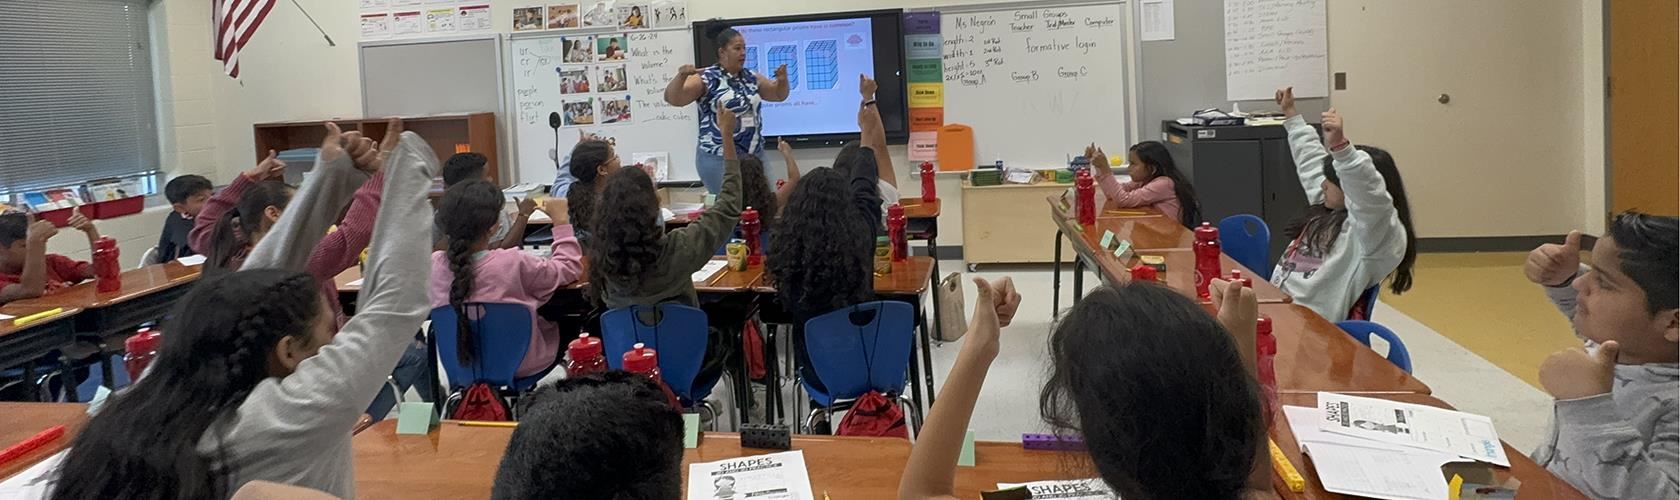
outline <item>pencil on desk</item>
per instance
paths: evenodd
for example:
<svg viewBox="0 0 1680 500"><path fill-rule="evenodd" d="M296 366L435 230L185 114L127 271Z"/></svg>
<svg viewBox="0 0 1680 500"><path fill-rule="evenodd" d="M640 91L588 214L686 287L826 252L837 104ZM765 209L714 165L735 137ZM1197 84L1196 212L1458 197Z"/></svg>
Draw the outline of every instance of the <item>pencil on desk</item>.
<svg viewBox="0 0 1680 500"><path fill-rule="evenodd" d="M1304 479L1295 468L1274 440L1268 439L1269 450L1274 470L1284 481L1291 492L1303 492L1305 484Z"/></svg>
<svg viewBox="0 0 1680 500"><path fill-rule="evenodd" d="M13 322L14 326L23 326L30 323L59 314L63 312L63 308L54 308L49 310L17 318Z"/></svg>
<svg viewBox="0 0 1680 500"><path fill-rule="evenodd" d="M514 428L518 426L518 422L485 421L460 421L456 423L460 426L467 427L486 427L509 428Z"/></svg>

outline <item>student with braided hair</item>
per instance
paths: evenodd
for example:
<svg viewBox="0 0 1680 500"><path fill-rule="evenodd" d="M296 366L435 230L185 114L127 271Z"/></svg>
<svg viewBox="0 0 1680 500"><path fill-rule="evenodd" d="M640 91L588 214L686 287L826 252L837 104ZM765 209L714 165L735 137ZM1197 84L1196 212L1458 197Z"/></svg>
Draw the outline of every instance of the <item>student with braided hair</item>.
<svg viewBox="0 0 1680 500"><path fill-rule="evenodd" d="M180 302L170 320L159 356L135 386L114 395L78 435L59 469L52 474L52 499L226 498L249 481L268 481L317 489L345 499L355 497L350 445L351 430L428 314L425 283L430 240L424 228L431 213L427 193L437 169L436 156L421 137L393 129L382 152L367 141L350 141L331 125L312 176L293 204L246 257L241 270L202 282ZM300 271L344 206L332 200L344 200L384 163L383 201L376 217L359 313L339 327L315 277Z"/></svg>

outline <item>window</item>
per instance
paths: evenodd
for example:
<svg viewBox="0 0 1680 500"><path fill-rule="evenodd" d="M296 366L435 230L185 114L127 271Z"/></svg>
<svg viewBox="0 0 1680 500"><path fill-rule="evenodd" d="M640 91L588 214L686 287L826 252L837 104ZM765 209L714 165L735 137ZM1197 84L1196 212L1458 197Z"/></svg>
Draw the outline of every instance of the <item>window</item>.
<svg viewBox="0 0 1680 500"><path fill-rule="evenodd" d="M0 0L0 194L41 190L45 188L78 185L101 178L125 177L154 173L159 166L153 82L148 35L147 0Z"/></svg>

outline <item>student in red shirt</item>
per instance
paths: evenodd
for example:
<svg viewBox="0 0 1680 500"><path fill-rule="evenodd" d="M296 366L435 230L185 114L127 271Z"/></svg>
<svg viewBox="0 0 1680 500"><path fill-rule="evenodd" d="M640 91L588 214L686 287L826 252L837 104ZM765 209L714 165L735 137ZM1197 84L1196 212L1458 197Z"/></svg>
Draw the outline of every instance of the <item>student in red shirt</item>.
<svg viewBox="0 0 1680 500"><path fill-rule="evenodd" d="M35 298L93 278L93 269L90 263L79 261L60 255L46 253L46 242L58 233L51 221L35 220L23 213L0 214L0 304L22 299ZM101 237L90 220L77 213L69 221L71 226L87 234L90 244Z"/></svg>

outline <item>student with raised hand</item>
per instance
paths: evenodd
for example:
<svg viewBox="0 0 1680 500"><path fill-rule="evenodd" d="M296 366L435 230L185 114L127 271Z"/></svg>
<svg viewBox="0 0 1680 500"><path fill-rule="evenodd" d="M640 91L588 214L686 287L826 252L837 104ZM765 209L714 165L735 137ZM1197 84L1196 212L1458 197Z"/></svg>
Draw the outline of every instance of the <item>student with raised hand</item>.
<svg viewBox="0 0 1680 500"><path fill-rule="evenodd" d="M1165 217L1180 221L1186 228L1193 228L1202 222L1200 206L1192 183L1177 167L1165 145L1158 141L1143 141L1128 148L1128 159L1130 182L1121 183L1114 173L1105 152L1093 144L1086 148L1085 155L1089 160L1096 180L1107 198L1121 208L1151 207L1161 211Z"/></svg>
<svg viewBox="0 0 1680 500"><path fill-rule="evenodd" d="M501 191L485 179L472 179L448 188L438 205L435 224L445 235L446 249L432 254L430 295L432 307L453 307L459 319L459 355L463 364L469 363L476 350L477 336L465 307L468 302L514 303L525 306L534 312L549 300L558 288L577 281L583 274L582 253L570 223L566 198L546 198L543 209L553 220L553 242L550 257L540 258L517 249L497 248L492 245L504 199ZM558 325L551 321L539 320L533 323L527 352L514 374L520 377L535 375L554 366L563 343Z"/></svg>
<svg viewBox="0 0 1680 500"><path fill-rule="evenodd" d="M1580 264L1580 231L1571 232L1563 244L1545 244L1532 251L1523 268L1528 279L1544 287L1548 297L1572 322L1576 334L1586 345L1555 352L1540 365L1540 384L1554 399L1551 430L1533 456L1536 461L1592 498L1615 499L1680 497L1680 412L1680 347L1680 218L1628 212L1617 216L1591 250L1592 267Z"/></svg>
<svg viewBox="0 0 1680 500"><path fill-rule="evenodd" d="M862 100L859 117L860 139L843 146L836 156L833 167L847 177L854 176L853 166L867 165L863 168L874 167L876 190L882 212L889 206L900 202L901 196L896 184L896 171L886 144L884 127L881 121L875 96L878 84L872 79L860 74L860 93Z"/></svg>
<svg viewBox="0 0 1680 500"><path fill-rule="evenodd" d="M1253 291L1233 282L1215 281L1219 318L1210 317L1195 301L1165 287L1146 282L1097 289L1065 314L1050 336L1051 373L1040 396L1040 412L1057 435L1082 436L1094 473L1122 498L1277 499L1272 488L1260 394L1254 375L1254 326L1258 308ZM977 280L981 291L977 309L954 366L923 427L900 484L899 498L910 500L955 498L954 479L957 457L986 372L998 350L998 327L1007 323L1001 313L1012 300L998 300L1004 292Z"/></svg>
<svg viewBox="0 0 1680 500"><path fill-rule="evenodd" d="M18 300L36 298L94 278L94 267L88 262L75 260L62 255L46 253L47 242L58 233L58 228L49 221L35 219L31 214L15 213L0 214L0 304ZM74 213L69 222L70 226L84 232L88 237L90 248L99 238L99 234L91 222L79 213Z"/></svg>
<svg viewBox="0 0 1680 500"><path fill-rule="evenodd" d="M324 143L312 177L299 194L299 208L286 212L244 261L244 269L200 283L175 308L159 358L133 387L114 395L79 434L55 476L52 498L226 498L249 481L268 481L322 490L342 499L355 497L350 445L351 430L428 313L425 286L429 235L423 230L431 213L427 195L437 170L436 157L424 140L410 132L395 140L400 125L390 129L393 148L384 169L386 182L367 264L359 314L339 327L315 277L298 271L309 259L342 207L327 202L335 195L345 196L379 169L385 154L355 134L333 134Z"/></svg>
<svg viewBox="0 0 1680 500"><path fill-rule="evenodd" d="M533 394L499 464L491 497L496 500L576 499L581 500L679 500L682 496L683 425L680 413L670 406L662 390L649 379L622 371L610 371L561 380Z"/></svg>
<svg viewBox="0 0 1680 500"><path fill-rule="evenodd" d="M518 248L522 245L530 216L535 212L538 206L533 198L518 199L516 212L511 213L499 211L497 230L491 237L491 248L500 249ZM482 154L468 152L454 154L443 164L443 175L444 187L446 191L455 185L472 180L488 180L486 171L488 158ZM434 240L437 241L436 250L445 250L447 243L447 239L441 227L434 225Z"/></svg>
<svg viewBox="0 0 1680 500"><path fill-rule="evenodd" d="M1368 318L1370 311L1354 310L1362 293L1391 277L1390 290L1398 295L1411 289L1416 249L1409 204L1401 178L1392 156L1382 149L1364 145L1354 146L1346 137L1342 117L1333 109L1322 114L1324 137L1328 152L1315 131L1297 112L1292 87L1278 90L1275 99L1288 117L1284 122L1298 174L1310 205L1303 215L1282 232L1291 241L1273 272L1272 283L1290 295L1294 301L1331 320Z"/></svg>

